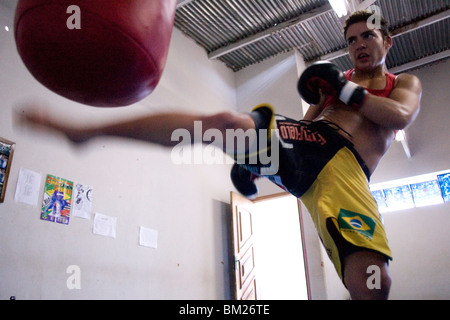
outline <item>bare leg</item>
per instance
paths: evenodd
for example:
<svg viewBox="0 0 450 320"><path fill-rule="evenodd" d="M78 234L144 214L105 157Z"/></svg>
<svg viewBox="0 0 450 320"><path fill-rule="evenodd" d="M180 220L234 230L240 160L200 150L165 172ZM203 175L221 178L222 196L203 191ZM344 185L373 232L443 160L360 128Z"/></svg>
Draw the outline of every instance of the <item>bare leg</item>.
<svg viewBox="0 0 450 320"><path fill-rule="evenodd" d="M353 300L387 300L390 290L391 280L389 275L387 262L385 257L378 253L370 251L359 251L348 255L345 259L344 280L347 287ZM374 277L375 284L370 281L370 277Z"/></svg>
<svg viewBox="0 0 450 320"><path fill-rule="evenodd" d="M203 115L184 113L167 113L153 114L139 118L116 123L91 127L70 123L66 123L50 115L42 109L34 107L26 110L19 114L19 121L41 129L52 130L62 133L68 137L72 142L81 143L98 136L114 136L140 140L165 146L174 146L180 142L171 140L172 134L176 129L185 129L189 131L193 137L195 121L201 121L203 132L209 129L219 129L225 137L226 129L242 129L245 131L249 129L254 129L255 125L251 117L247 114L227 112L207 116ZM221 146L224 151L226 146Z"/></svg>

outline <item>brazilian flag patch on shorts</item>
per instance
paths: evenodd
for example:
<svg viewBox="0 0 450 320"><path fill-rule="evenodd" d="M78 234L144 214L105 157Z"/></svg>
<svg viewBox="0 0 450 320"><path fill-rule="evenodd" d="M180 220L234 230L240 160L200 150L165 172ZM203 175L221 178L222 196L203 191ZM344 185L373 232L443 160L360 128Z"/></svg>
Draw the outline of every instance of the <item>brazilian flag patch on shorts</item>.
<svg viewBox="0 0 450 320"><path fill-rule="evenodd" d="M346 210L341 209L339 214L338 221L339 226L340 230L354 231L362 234L372 240L376 225L376 221L373 219L364 215Z"/></svg>

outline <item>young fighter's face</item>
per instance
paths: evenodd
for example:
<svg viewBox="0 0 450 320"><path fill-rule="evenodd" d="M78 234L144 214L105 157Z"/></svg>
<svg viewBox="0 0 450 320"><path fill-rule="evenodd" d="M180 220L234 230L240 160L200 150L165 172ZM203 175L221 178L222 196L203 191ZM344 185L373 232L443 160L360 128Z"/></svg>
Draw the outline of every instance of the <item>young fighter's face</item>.
<svg viewBox="0 0 450 320"><path fill-rule="evenodd" d="M391 37L384 38L380 30L376 29L369 29L366 22L359 22L350 26L347 31L346 37L347 45L348 43L350 57L355 68L364 71L369 71L381 66L385 63L386 56L389 49L392 45L392 41Z"/></svg>

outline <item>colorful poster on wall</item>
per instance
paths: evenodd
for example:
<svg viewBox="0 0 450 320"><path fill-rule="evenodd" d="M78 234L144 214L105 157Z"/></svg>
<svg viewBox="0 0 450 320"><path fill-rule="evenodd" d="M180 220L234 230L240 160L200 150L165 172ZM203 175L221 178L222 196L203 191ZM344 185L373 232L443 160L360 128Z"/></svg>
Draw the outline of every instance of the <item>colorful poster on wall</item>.
<svg viewBox="0 0 450 320"><path fill-rule="evenodd" d="M51 175L47 175L45 186L41 215L41 220L44 220L57 223L68 225L69 223L72 199L73 187L73 182L57 177Z"/></svg>

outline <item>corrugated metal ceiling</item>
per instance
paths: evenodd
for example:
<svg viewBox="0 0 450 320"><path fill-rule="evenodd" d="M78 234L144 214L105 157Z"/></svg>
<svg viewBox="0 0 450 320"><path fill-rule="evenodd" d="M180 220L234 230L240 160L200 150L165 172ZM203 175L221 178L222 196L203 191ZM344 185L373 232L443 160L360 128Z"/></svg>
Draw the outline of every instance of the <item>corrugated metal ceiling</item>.
<svg viewBox="0 0 450 320"><path fill-rule="evenodd" d="M175 22L175 26L205 49L211 59L219 59L235 72L286 51L298 50L307 62L319 59L331 60L344 70L352 66L346 51L346 42L342 35L342 27L343 19L339 19L332 9L327 0L179 0ZM383 15L388 21L395 38L395 43L388 56L387 63L389 69L402 70L415 67L448 58L450 47L450 0L377 0L372 3L381 8ZM355 0L354 4L362 3L362 0Z"/></svg>

